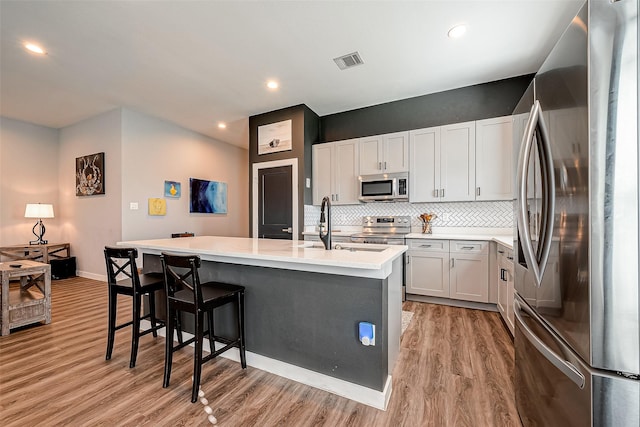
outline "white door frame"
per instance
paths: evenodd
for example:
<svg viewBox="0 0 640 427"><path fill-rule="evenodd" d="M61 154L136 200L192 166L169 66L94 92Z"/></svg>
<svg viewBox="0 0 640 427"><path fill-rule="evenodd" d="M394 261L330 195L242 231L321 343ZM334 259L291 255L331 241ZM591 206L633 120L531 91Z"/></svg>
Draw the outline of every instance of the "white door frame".
<svg viewBox="0 0 640 427"><path fill-rule="evenodd" d="M252 192L253 210L252 208L253 215L252 226L253 232L252 234L255 239L258 235L258 210L259 170L264 169L285 166L292 166L292 218L293 240L298 240L298 160L297 158L290 158L292 159L287 159L264 162L254 163L252 168L253 174Z"/></svg>

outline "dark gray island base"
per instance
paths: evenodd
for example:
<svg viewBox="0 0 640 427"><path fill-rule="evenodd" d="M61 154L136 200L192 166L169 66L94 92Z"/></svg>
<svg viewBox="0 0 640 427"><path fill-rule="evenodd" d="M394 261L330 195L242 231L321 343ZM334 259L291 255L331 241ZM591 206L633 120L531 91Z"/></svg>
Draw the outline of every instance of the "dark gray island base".
<svg viewBox="0 0 640 427"><path fill-rule="evenodd" d="M163 252L182 254L197 254L202 258L201 281L218 281L245 286L245 328L248 365L381 409L386 409L392 390L392 371L399 354L402 311L402 282L403 254L408 247L400 245L373 245L351 244L344 250L327 250L314 246L312 242L215 236L198 236L176 239L158 239L118 242L119 246L137 247L142 258L144 272L161 271L159 256ZM235 337L236 331L223 328L235 328L233 307L222 307L216 313L216 335ZM365 346L359 340L359 322L369 322L375 325L375 345ZM220 355L238 361L240 353L235 348ZM186 318L184 326L188 329L192 319ZM157 306L161 314L164 304ZM205 339L205 352L209 344Z"/></svg>
<svg viewBox="0 0 640 427"><path fill-rule="evenodd" d="M386 386L389 370L387 325L388 311L389 280L357 277L232 264L204 260L200 272L202 282L213 280L246 286L245 301L246 347L247 351L311 370L382 392ZM235 336L236 332L231 307L222 307L216 313L216 331L222 335ZM376 324L376 346L363 346L358 339L358 324L361 320ZM161 271L159 255L144 254L144 272Z"/></svg>

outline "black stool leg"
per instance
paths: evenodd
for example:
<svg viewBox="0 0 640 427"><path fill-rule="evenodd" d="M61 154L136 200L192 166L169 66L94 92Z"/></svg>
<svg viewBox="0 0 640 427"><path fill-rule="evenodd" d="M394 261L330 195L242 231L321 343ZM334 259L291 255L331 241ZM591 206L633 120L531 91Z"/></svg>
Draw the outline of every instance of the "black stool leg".
<svg viewBox="0 0 640 427"><path fill-rule="evenodd" d="M199 310L195 317L195 330L196 338L195 343L194 364L193 385L191 402L193 403L197 402L201 376L202 360L203 331L204 314Z"/></svg>
<svg viewBox="0 0 640 427"><path fill-rule="evenodd" d="M154 314L156 313L155 308L155 291L151 291L148 295L149 306L150 312L150 321L152 330L152 334L154 338L157 337L156 315Z"/></svg>
<svg viewBox="0 0 640 427"><path fill-rule="evenodd" d="M213 308L207 313L208 327L208 332L210 348L210 353L213 353L215 350L215 345L214 324L214 310Z"/></svg>
<svg viewBox="0 0 640 427"><path fill-rule="evenodd" d="M173 343L174 325L174 317L177 313L169 305L167 311L166 330L165 353L164 375L163 382L163 388L168 387L170 382L171 369L172 365Z"/></svg>
<svg viewBox="0 0 640 427"><path fill-rule="evenodd" d="M141 296L134 291L133 302L133 308L132 331L132 343L130 363L129 367L131 368L135 367L138 349L139 340L140 336L140 320L141 300Z"/></svg>
<svg viewBox="0 0 640 427"><path fill-rule="evenodd" d="M175 311L175 328L177 332L178 338L178 342L179 344L183 344L183 338L181 326L181 320L180 313L179 311Z"/></svg>
<svg viewBox="0 0 640 427"><path fill-rule="evenodd" d="M105 359L110 360L111 359L114 342L115 334L115 327L117 307L117 293L109 286L108 319L108 337L106 354Z"/></svg>
<svg viewBox="0 0 640 427"><path fill-rule="evenodd" d="M245 340L244 325L244 292L240 291L238 294L238 322L239 344L239 348L241 364L242 369L246 368Z"/></svg>

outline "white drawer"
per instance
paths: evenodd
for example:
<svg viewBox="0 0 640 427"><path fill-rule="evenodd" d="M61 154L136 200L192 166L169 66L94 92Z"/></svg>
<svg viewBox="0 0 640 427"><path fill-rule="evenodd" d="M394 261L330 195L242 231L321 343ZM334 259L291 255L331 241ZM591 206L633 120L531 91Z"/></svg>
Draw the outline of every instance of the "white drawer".
<svg viewBox="0 0 640 427"><path fill-rule="evenodd" d="M440 252L449 252L449 240L416 239L407 239L407 244L410 250L418 250Z"/></svg>
<svg viewBox="0 0 640 427"><path fill-rule="evenodd" d="M488 246L489 246L487 241L451 241L451 252L462 253L479 253L481 254L488 253Z"/></svg>

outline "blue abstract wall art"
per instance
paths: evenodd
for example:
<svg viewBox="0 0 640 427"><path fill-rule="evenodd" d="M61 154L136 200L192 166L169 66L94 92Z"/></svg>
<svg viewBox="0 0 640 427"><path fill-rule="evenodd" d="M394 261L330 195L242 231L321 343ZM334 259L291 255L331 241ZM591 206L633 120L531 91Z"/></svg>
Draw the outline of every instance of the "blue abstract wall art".
<svg viewBox="0 0 640 427"><path fill-rule="evenodd" d="M190 213L202 213L227 214L227 183L214 181L210 181L190 178Z"/></svg>

